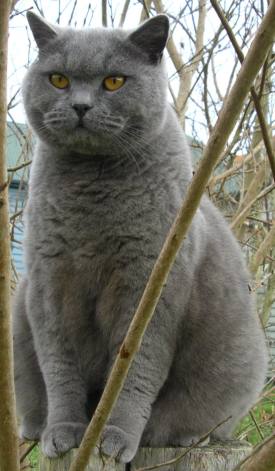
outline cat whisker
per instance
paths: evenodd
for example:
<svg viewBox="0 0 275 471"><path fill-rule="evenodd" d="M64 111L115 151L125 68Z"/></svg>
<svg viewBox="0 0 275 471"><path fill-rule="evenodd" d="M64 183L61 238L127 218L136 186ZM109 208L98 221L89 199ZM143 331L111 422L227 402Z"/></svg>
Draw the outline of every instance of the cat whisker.
<svg viewBox="0 0 275 471"><path fill-rule="evenodd" d="M141 174L141 170L137 160L133 153L129 150L128 142L120 135L115 135L117 136L113 136L114 140L122 150L125 154L125 156L129 158L134 162L137 168L139 176Z"/></svg>
<svg viewBox="0 0 275 471"><path fill-rule="evenodd" d="M135 141L127 139L127 137L135 138L136 136L135 134L127 131L126 131L124 132L123 133L123 137L127 140L128 146L130 146L133 150L135 152L139 154L139 159L143 161L146 161L145 154L149 153L148 152L148 148L149 142L146 141L141 139L135 140Z"/></svg>

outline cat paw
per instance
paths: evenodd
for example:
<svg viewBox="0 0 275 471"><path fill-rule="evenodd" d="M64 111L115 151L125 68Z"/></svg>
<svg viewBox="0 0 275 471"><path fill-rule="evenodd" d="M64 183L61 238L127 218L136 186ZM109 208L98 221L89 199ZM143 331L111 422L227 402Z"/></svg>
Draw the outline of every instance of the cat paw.
<svg viewBox="0 0 275 471"><path fill-rule="evenodd" d="M64 422L47 426L45 430L42 435L42 451L47 457L54 458L64 453L73 448L79 447L87 426L86 424L80 423Z"/></svg>
<svg viewBox="0 0 275 471"><path fill-rule="evenodd" d="M45 427L45 423L41 420L35 418L32 420L23 420L23 421L19 428L19 438L23 440L36 441L40 440L40 438Z"/></svg>
<svg viewBox="0 0 275 471"><path fill-rule="evenodd" d="M103 432L100 448L103 453L114 458L120 462L127 463L131 461L135 455L137 451L138 445L138 441L128 434L119 428L110 424L109 426L106 426Z"/></svg>

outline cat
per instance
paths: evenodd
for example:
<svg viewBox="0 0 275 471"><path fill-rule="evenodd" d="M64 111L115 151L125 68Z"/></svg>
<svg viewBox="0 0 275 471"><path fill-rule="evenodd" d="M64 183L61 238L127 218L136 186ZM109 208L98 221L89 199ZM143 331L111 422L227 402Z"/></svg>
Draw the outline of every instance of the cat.
<svg viewBox="0 0 275 471"><path fill-rule="evenodd" d="M94 410L155 261L178 210L192 176L190 152L175 113L167 99L167 76L162 56L169 33L169 23L166 15L157 15L132 31L104 28L80 30L53 26L32 12L28 12L27 17L39 50L38 58L28 71L23 84L23 98L28 121L36 136L37 144L31 171L29 196L24 216L26 272L19 285L14 303L14 344L16 393L21 437L41 440L43 452L51 458L79 445ZM249 291L249 278L240 249L223 218L205 195L171 272L166 286L116 405L102 435L101 444L103 452L125 462L132 460L139 446L184 446L192 443L227 416L232 418L213 433L213 439L229 439L236 424L257 398L264 384L267 361L265 341L254 307L253 296Z"/></svg>

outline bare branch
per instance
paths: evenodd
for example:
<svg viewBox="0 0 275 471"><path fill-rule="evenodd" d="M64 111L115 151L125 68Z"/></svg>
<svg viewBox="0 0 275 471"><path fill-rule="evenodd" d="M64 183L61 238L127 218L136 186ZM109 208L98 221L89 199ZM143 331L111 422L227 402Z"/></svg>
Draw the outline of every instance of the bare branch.
<svg viewBox="0 0 275 471"><path fill-rule="evenodd" d="M28 447L20 457L20 463L23 463L26 458L31 452L37 444L37 442L33 442L32 444L28 446Z"/></svg>
<svg viewBox="0 0 275 471"><path fill-rule="evenodd" d="M260 101L254 86L251 86L251 93L254 103L258 118L261 128L263 139L268 157L273 176L275 182L275 157L273 153L271 142L269 136L267 125ZM240 48L232 30L226 18L217 1L218 0L210 0L212 5L220 19L223 25L226 30L232 44L238 56L240 62L242 63L244 59L244 56Z"/></svg>
<svg viewBox="0 0 275 471"><path fill-rule="evenodd" d="M275 465L275 433L271 436L254 449L252 453L236 467L235 467L233 471L274 471Z"/></svg>
<svg viewBox="0 0 275 471"><path fill-rule="evenodd" d="M195 56L189 67L183 68L183 74L181 75L180 86L177 100L181 123L184 124L187 98L190 92L193 77L201 60L203 51L203 45L205 24L206 14L206 0L199 0L199 13L198 22L196 30Z"/></svg>
<svg viewBox="0 0 275 471"><path fill-rule="evenodd" d="M247 214L253 205L254 204L259 200L275 189L275 184L271 184L273 185L270 185L261 192L254 198L250 200L246 207L234 218L230 226L232 230L236 228L237 226L241 225Z"/></svg>
<svg viewBox="0 0 275 471"><path fill-rule="evenodd" d="M144 21L150 17L150 8L152 1L153 0L142 0L141 2L143 5L143 7L140 19L140 23L144 22Z"/></svg>
<svg viewBox="0 0 275 471"><path fill-rule="evenodd" d="M17 433L17 426L15 408L15 397L13 375L13 360L12 343L10 297L10 249L9 226L8 203L8 185L6 175L5 148L7 101L7 53L8 31L8 23L11 6L10 0L2 0L0 4L0 118L0 226L1 230L0 245L0 353L0 372L1 370L0 381L1 400L0 403L0 421L1 425L0 442L0 467L1 471L19 471L19 451Z"/></svg>
<svg viewBox="0 0 275 471"><path fill-rule="evenodd" d="M250 267L249 267L252 274L255 274L262 263L265 257L270 249L275 246L275 222L271 227L270 231L267 232L266 236L259 247L257 251L253 257L250 263Z"/></svg>
<svg viewBox="0 0 275 471"><path fill-rule="evenodd" d="M107 0L102 0L102 25L105 27L107 27Z"/></svg>
<svg viewBox="0 0 275 471"><path fill-rule="evenodd" d="M130 0L125 0L124 6L122 12L119 24L119 27L123 27L128 10L130 4Z"/></svg>

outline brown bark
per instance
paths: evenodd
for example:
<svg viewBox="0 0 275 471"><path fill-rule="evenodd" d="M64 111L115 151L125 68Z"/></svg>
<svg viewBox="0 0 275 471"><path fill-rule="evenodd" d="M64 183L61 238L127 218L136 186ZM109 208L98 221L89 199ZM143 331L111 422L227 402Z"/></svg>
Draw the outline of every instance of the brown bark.
<svg viewBox="0 0 275 471"><path fill-rule="evenodd" d="M236 467L233 471L275 471L275 433L273 435L260 444L257 448L255 448L251 455Z"/></svg>
<svg viewBox="0 0 275 471"><path fill-rule="evenodd" d="M5 159L5 149L7 86L7 54L8 32L8 23L11 6L10 0L2 0L0 3L0 373L0 392L1 396L0 407L0 422L1 426L0 441L0 467L1 471L19 471L19 459L16 418L15 409L15 399L13 377L13 361L12 344L10 298L10 249L9 226L8 203L8 190Z"/></svg>
<svg viewBox="0 0 275 471"><path fill-rule="evenodd" d="M69 471L83 471L89 460L90 453L97 443L107 420L122 388L132 361L140 346L146 328L151 319L179 249L189 228L212 171L225 145L227 140L235 125L250 88L266 57L275 35L274 25L275 21L275 1L272 1L266 14L257 32L241 68L235 83L230 92L221 112L205 150L199 167L187 191L186 197L166 240L152 272L139 305L130 326L125 339L115 362L100 401L90 424L87 429L78 453ZM127 359L122 353L126 351L129 353Z"/></svg>

